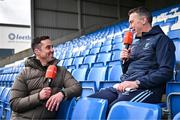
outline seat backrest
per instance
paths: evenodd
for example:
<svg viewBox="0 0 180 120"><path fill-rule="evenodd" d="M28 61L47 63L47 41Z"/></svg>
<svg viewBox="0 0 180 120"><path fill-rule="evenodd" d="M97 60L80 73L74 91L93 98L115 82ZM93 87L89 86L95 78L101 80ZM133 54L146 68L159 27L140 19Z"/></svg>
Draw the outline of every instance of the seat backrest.
<svg viewBox="0 0 180 120"><path fill-rule="evenodd" d="M96 98L88 98L84 97L84 98L79 99L76 105L75 106L72 116L72 119L70 120L100 120L105 119L108 102L106 101L108 100Z"/></svg>
<svg viewBox="0 0 180 120"><path fill-rule="evenodd" d="M100 50L100 52L107 52L111 51L111 47L113 46L109 45L107 46L102 46Z"/></svg>
<svg viewBox="0 0 180 120"><path fill-rule="evenodd" d="M73 109L76 103L76 98L73 98L62 102L60 105L59 110L58 108L56 119L68 120L71 119L72 115Z"/></svg>
<svg viewBox="0 0 180 120"><path fill-rule="evenodd" d="M88 64L90 69L92 63L95 63L96 57L96 55L89 55L85 57L83 61L83 64Z"/></svg>
<svg viewBox="0 0 180 120"><path fill-rule="evenodd" d="M93 48L100 48L102 46L102 42L99 42L95 44L94 43Z"/></svg>
<svg viewBox="0 0 180 120"><path fill-rule="evenodd" d="M108 46L112 44L112 40L110 39L109 39L105 41L104 42L102 46L103 47L104 46Z"/></svg>
<svg viewBox="0 0 180 120"><path fill-rule="evenodd" d="M63 67L64 65L65 67L71 65L73 60L73 58L67 58L69 59L65 59L63 63Z"/></svg>
<svg viewBox="0 0 180 120"><path fill-rule="evenodd" d="M167 95L173 92L180 92L180 82L168 82L166 88L166 93Z"/></svg>
<svg viewBox="0 0 180 120"><path fill-rule="evenodd" d="M173 118L180 110L180 103L179 105L180 97L180 82L168 82L167 85L166 89L167 99L167 106L170 112L171 117Z"/></svg>
<svg viewBox="0 0 180 120"><path fill-rule="evenodd" d="M111 53L110 52L108 53L100 53L98 54L96 62L102 62L104 66L105 66L108 61L110 61L111 57Z"/></svg>
<svg viewBox="0 0 180 120"><path fill-rule="evenodd" d="M82 90L81 97L86 97L90 95L95 93L97 91L96 82L94 81L80 81L81 87L82 85Z"/></svg>
<svg viewBox="0 0 180 120"><path fill-rule="evenodd" d="M80 66L78 65L83 63L83 61L84 57L82 56L80 57L78 57L74 58L72 65L75 65L77 69L79 67Z"/></svg>
<svg viewBox="0 0 180 120"><path fill-rule="evenodd" d="M73 57L76 57L80 56L80 51L76 51L78 52L73 52Z"/></svg>
<svg viewBox="0 0 180 120"><path fill-rule="evenodd" d="M89 54L90 49L86 49L86 50L81 51L80 55L83 56L85 56Z"/></svg>
<svg viewBox="0 0 180 120"><path fill-rule="evenodd" d="M10 87L6 87L3 91L1 95L0 101L0 105L5 106L7 104L9 97L8 99L10 92L11 87L10 89Z"/></svg>
<svg viewBox="0 0 180 120"><path fill-rule="evenodd" d="M120 60L120 50L117 50L112 52L112 56L111 60L113 61L118 60Z"/></svg>
<svg viewBox="0 0 180 120"><path fill-rule="evenodd" d="M96 47L98 48L93 48L90 50L90 54L95 54L99 53L100 49L100 47Z"/></svg>
<svg viewBox="0 0 180 120"><path fill-rule="evenodd" d="M0 98L2 94L4 89L6 88L1 86L0 87Z"/></svg>
<svg viewBox="0 0 180 120"><path fill-rule="evenodd" d="M58 64L56 65L60 66L64 66L63 65L64 60L60 60Z"/></svg>
<svg viewBox="0 0 180 120"><path fill-rule="evenodd" d="M120 81L120 76L123 74L122 71L121 65L117 65L113 66L110 66L108 69L108 80L111 81Z"/></svg>
<svg viewBox="0 0 180 120"><path fill-rule="evenodd" d="M67 51L65 56L66 60L67 58L71 58L73 54L72 51Z"/></svg>
<svg viewBox="0 0 180 120"><path fill-rule="evenodd" d="M173 41L175 45L176 49L175 53L176 57L176 62L179 63L180 63L180 53L179 55L180 51L180 39L173 39Z"/></svg>
<svg viewBox="0 0 180 120"><path fill-rule="evenodd" d="M122 37L116 37L118 38L114 38L112 42L113 44L117 44L122 42Z"/></svg>
<svg viewBox="0 0 180 120"><path fill-rule="evenodd" d="M74 69L72 72L72 74L76 80L81 81L82 81L86 80L87 76L88 68L77 68L79 69Z"/></svg>
<svg viewBox="0 0 180 120"><path fill-rule="evenodd" d="M144 103L132 102L124 101L120 101L113 105L109 112L107 120L131 120L135 119L140 120L160 120L161 118L161 107L160 109L159 105Z"/></svg>
<svg viewBox="0 0 180 120"><path fill-rule="evenodd" d="M90 81L96 81L97 88L99 88L99 81L105 81L107 77L106 71L107 69L107 67L92 67L89 72L88 75L87 80Z"/></svg>
<svg viewBox="0 0 180 120"><path fill-rule="evenodd" d="M107 67L92 67L89 72L87 79L88 80L97 81L102 80L100 81L106 80L106 71Z"/></svg>
<svg viewBox="0 0 180 120"><path fill-rule="evenodd" d="M114 44L112 48L113 52L115 50L122 50L123 46L122 48L123 44L121 43L117 43L119 44Z"/></svg>

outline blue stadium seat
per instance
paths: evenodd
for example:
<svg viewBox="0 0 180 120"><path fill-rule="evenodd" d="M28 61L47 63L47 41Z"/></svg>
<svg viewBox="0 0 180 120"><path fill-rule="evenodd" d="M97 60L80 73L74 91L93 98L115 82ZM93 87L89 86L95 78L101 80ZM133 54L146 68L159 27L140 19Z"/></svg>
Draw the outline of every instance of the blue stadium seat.
<svg viewBox="0 0 180 120"><path fill-rule="evenodd" d="M120 83L120 76L123 74L122 71L121 65L117 65L113 66L110 66L108 69L108 81L119 81Z"/></svg>
<svg viewBox="0 0 180 120"><path fill-rule="evenodd" d="M58 108L56 119L59 119L62 120L60 119L65 120L70 120L72 116L73 109L76 103L76 98L71 98L73 99L69 99L67 100L62 102L60 105L59 110Z"/></svg>
<svg viewBox="0 0 180 120"><path fill-rule="evenodd" d="M173 118L180 110L180 103L179 105L180 97L180 82L168 82L167 87L167 93L166 93L168 97L167 98L167 104L168 110L170 113L170 118Z"/></svg>
<svg viewBox="0 0 180 120"><path fill-rule="evenodd" d="M118 50L116 51L112 51L112 56L111 61L115 61L120 60L120 52L122 51Z"/></svg>
<svg viewBox="0 0 180 120"><path fill-rule="evenodd" d="M6 87L11 87L11 83L13 78L13 74L9 74L6 80Z"/></svg>
<svg viewBox="0 0 180 120"><path fill-rule="evenodd" d="M60 60L58 64L56 65L60 66L64 66L63 65L64 60Z"/></svg>
<svg viewBox="0 0 180 120"><path fill-rule="evenodd" d="M9 106L9 99L10 89L12 88L6 87L3 91L1 95L0 102L0 113L1 119L5 119L5 114L4 109L7 108L8 104Z"/></svg>
<svg viewBox="0 0 180 120"><path fill-rule="evenodd" d="M72 51L67 51L65 55L65 59L70 58L74 55L73 54Z"/></svg>
<svg viewBox="0 0 180 120"><path fill-rule="evenodd" d="M163 21L158 21L160 22L156 22L152 25L154 26L158 25L161 26L166 22Z"/></svg>
<svg viewBox="0 0 180 120"><path fill-rule="evenodd" d="M90 53L88 54L95 54L99 53L100 49L100 47L96 47L98 48L94 48L90 49Z"/></svg>
<svg viewBox="0 0 180 120"><path fill-rule="evenodd" d="M145 103L130 102L126 101L121 101L119 102L118 102L112 106L108 115L107 120L131 120L135 119L140 120L160 120L161 118L161 108L157 105Z"/></svg>
<svg viewBox="0 0 180 120"><path fill-rule="evenodd" d="M112 86L116 84L120 82L118 81L100 81L99 86L99 90L103 89L104 88L114 87Z"/></svg>
<svg viewBox="0 0 180 120"><path fill-rule="evenodd" d="M93 62L94 64L96 60L96 55L89 55L85 57L83 61L83 64L79 66L81 66L84 65L89 67L90 69Z"/></svg>
<svg viewBox="0 0 180 120"><path fill-rule="evenodd" d="M80 55L83 56L89 55L90 49L86 49L86 50L81 51Z"/></svg>
<svg viewBox="0 0 180 120"><path fill-rule="evenodd" d="M72 72L72 74L76 80L81 81L82 81L86 80L88 71L88 68L77 68L79 69L74 69Z"/></svg>
<svg viewBox="0 0 180 120"><path fill-rule="evenodd" d="M6 78L6 74L3 74L1 75L0 86L4 86L4 79Z"/></svg>
<svg viewBox="0 0 180 120"><path fill-rule="evenodd" d="M0 98L3 96L1 96L3 92L3 91L5 88L6 87L0 86Z"/></svg>
<svg viewBox="0 0 180 120"><path fill-rule="evenodd" d="M117 43L119 44L114 44L112 48L112 51L118 50L122 50L123 46L123 44L121 43Z"/></svg>
<svg viewBox="0 0 180 120"><path fill-rule="evenodd" d="M111 87L115 84L120 82L120 77L122 74L122 70L121 65L112 65L114 66L109 66L108 69L108 79L107 80L109 81L100 81L99 88L100 89L104 88Z"/></svg>
<svg viewBox="0 0 180 120"><path fill-rule="evenodd" d="M118 37L114 39L113 39L112 43L115 44L121 44L122 42L122 37Z"/></svg>
<svg viewBox="0 0 180 120"><path fill-rule="evenodd" d="M110 52L108 53L99 53L96 60L96 64L103 64L100 66L106 66L107 64L107 62L109 62L111 58L111 53Z"/></svg>
<svg viewBox="0 0 180 120"><path fill-rule="evenodd" d="M106 115L107 106L108 106L107 100L95 98L82 98L78 100L76 105L75 106L72 116L72 119L70 120L101 120L105 119Z"/></svg>
<svg viewBox="0 0 180 120"><path fill-rule="evenodd" d="M107 78L106 70L107 72L107 67L103 66L105 67L92 67L89 72L87 79L87 81L95 81L97 86L97 89L99 89L99 82L101 81L105 81Z"/></svg>
<svg viewBox="0 0 180 120"><path fill-rule="evenodd" d="M180 35L179 37L180 33L180 29L176 29L178 30L172 30L168 32L168 35L171 39L178 38L180 39Z"/></svg>
<svg viewBox="0 0 180 120"><path fill-rule="evenodd" d="M107 46L111 45L112 41L111 39L107 39L106 42L105 40L102 46L103 48L103 46Z"/></svg>
<svg viewBox="0 0 180 120"><path fill-rule="evenodd" d="M6 120L10 120L12 111L9 103L10 96L10 92L9 92L6 98L6 102L4 103L7 105L4 106L4 110L2 118Z"/></svg>
<svg viewBox="0 0 180 120"><path fill-rule="evenodd" d="M63 66L66 67L71 65L74 58L67 58L69 59L65 59L63 63Z"/></svg>
<svg viewBox="0 0 180 120"><path fill-rule="evenodd" d="M0 72L0 79L1 81L3 74L2 76Z"/></svg>
<svg viewBox="0 0 180 120"><path fill-rule="evenodd" d="M77 68L75 69L79 68L79 65L83 63L84 57L82 56L80 57L78 57L74 58L74 59L71 65L66 67L70 68Z"/></svg>
<svg viewBox="0 0 180 120"><path fill-rule="evenodd" d="M2 86L6 86L6 82L9 76L9 74L4 74L4 76L2 80Z"/></svg>
<svg viewBox="0 0 180 120"><path fill-rule="evenodd" d="M175 24L178 20L178 16L174 16L176 17L168 18L166 21L166 23L170 23L171 25Z"/></svg>
<svg viewBox="0 0 180 120"><path fill-rule="evenodd" d="M97 43L92 47L95 48L100 48L102 44L103 43L99 42Z"/></svg>
<svg viewBox="0 0 180 120"><path fill-rule="evenodd" d="M176 49L175 53L176 57L176 63L180 63L180 53L179 55L180 51L180 38L176 39L173 39L173 41L175 45ZM180 33L179 34L180 36Z"/></svg>
<svg viewBox="0 0 180 120"><path fill-rule="evenodd" d="M90 95L95 93L97 91L96 82L94 81L80 81L81 87L82 85L82 90L81 97L86 97Z"/></svg>
<svg viewBox="0 0 180 120"><path fill-rule="evenodd" d="M12 86L12 85L18 74L19 73L14 73L16 74L13 74L11 81L12 79L11 84L10 86Z"/></svg>
<svg viewBox="0 0 180 120"><path fill-rule="evenodd" d="M72 57L76 57L80 56L80 51L76 51L78 52L74 52L72 56Z"/></svg>
<svg viewBox="0 0 180 120"><path fill-rule="evenodd" d="M60 55L56 57L60 60L65 59L65 52L61 54L58 54Z"/></svg>
<svg viewBox="0 0 180 120"><path fill-rule="evenodd" d="M107 52L111 51L112 46L110 45L106 45L108 46L102 46L100 50L100 52Z"/></svg>
<svg viewBox="0 0 180 120"><path fill-rule="evenodd" d="M177 113L173 119L174 120L180 120L180 112L178 113Z"/></svg>

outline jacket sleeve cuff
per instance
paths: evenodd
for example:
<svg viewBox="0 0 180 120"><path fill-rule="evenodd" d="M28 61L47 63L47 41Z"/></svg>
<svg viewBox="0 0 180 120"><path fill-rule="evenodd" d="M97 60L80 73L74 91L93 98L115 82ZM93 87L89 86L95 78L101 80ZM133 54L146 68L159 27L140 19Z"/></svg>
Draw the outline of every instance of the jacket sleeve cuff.
<svg viewBox="0 0 180 120"><path fill-rule="evenodd" d="M34 94L30 96L30 100L31 104L37 104L42 103L40 99L39 98L39 93L35 93L37 94Z"/></svg>

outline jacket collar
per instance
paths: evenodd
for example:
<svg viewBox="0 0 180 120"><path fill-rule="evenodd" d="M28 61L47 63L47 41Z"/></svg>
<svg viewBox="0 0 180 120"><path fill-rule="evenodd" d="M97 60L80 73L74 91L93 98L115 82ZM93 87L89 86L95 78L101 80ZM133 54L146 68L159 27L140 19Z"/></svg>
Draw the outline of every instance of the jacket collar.
<svg viewBox="0 0 180 120"><path fill-rule="evenodd" d="M35 58L37 57L34 56L32 56L28 58L25 62L25 67L30 67L41 70L42 71L46 71L48 66L51 65L58 65L56 64L60 61L58 59L54 58L53 59L53 60L49 62L47 66L43 66L39 60Z"/></svg>

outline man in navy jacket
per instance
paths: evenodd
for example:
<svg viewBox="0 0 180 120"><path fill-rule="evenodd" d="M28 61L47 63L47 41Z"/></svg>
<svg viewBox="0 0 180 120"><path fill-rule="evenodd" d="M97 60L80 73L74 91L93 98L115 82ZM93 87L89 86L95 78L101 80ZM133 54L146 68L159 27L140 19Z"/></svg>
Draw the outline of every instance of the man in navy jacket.
<svg viewBox="0 0 180 120"><path fill-rule="evenodd" d="M172 40L169 39L164 33L159 26L152 27L152 16L150 12L146 8L142 7L138 7L130 10L128 14L129 17L130 28L139 40L134 41L133 45L128 49L123 49L120 56L122 61L126 61L124 63L122 62L123 75L121 77L121 82L117 84L112 87L108 88L89 96L90 97L107 99L110 107L114 104L119 101L131 101L151 103L157 103L161 102L162 95L164 91L165 83L173 78L173 73L175 58L175 47Z"/></svg>

